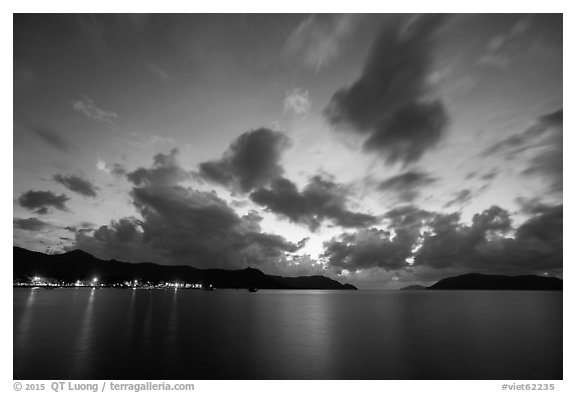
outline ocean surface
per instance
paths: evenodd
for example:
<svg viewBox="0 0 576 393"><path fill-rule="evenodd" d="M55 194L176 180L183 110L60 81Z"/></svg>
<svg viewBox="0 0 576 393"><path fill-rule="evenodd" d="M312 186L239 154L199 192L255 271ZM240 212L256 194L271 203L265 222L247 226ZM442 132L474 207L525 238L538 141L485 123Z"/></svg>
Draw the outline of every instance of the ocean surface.
<svg viewBox="0 0 576 393"><path fill-rule="evenodd" d="M47 290L15 288L13 292L13 335L14 379L338 379L562 379L562 292L502 291L315 291L263 290L253 293L243 290L149 290L76 288Z"/></svg>

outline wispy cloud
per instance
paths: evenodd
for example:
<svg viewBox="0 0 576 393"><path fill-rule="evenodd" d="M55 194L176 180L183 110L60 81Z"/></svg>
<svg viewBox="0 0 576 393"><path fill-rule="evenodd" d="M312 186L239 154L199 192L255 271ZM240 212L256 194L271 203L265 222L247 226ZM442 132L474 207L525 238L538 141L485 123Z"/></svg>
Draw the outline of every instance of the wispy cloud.
<svg viewBox="0 0 576 393"><path fill-rule="evenodd" d="M133 137L132 143L136 146L140 148L149 148L158 144L165 144L176 145L176 140L169 136L162 136L153 134L149 135L136 132L130 132L130 136Z"/></svg>
<svg viewBox="0 0 576 393"><path fill-rule="evenodd" d="M524 34L529 28L531 23L529 16L520 20L511 27L509 31L494 36L488 43L485 53L478 59L477 63L482 65L503 68L507 66L512 59L515 48L518 44L518 38Z"/></svg>
<svg viewBox="0 0 576 393"><path fill-rule="evenodd" d="M30 218L22 219L23 218L14 219L13 224L14 228L20 229L28 231L35 232L41 231L48 228L53 226L49 223L33 217Z"/></svg>
<svg viewBox="0 0 576 393"><path fill-rule="evenodd" d="M106 124L115 128L118 126L116 122L119 117L117 113L111 111L107 111L102 109L96 105L94 101L86 95L82 95L78 100L72 102L73 109L83 114L87 117L93 120Z"/></svg>
<svg viewBox="0 0 576 393"><path fill-rule="evenodd" d="M53 129L44 127L38 127L34 126L29 128L33 133L45 142L51 146L59 150L66 152L71 149L71 145L66 139Z"/></svg>
<svg viewBox="0 0 576 393"><path fill-rule="evenodd" d="M332 63L340 54L342 43L352 32L359 18L357 15L349 14L345 15L336 15L310 16L303 20L293 31L286 42L285 51L289 54L303 57L303 64L318 71L322 68Z"/></svg>
<svg viewBox="0 0 576 393"><path fill-rule="evenodd" d="M472 191L468 189L464 189L454 194L454 198L448 201L444 206L446 208L450 207L454 205L462 205L468 203L472 198Z"/></svg>
<svg viewBox="0 0 576 393"><path fill-rule="evenodd" d="M297 115L301 115L303 116L307 115L311 108L311 101L309 95L309 91L305 90L301 88L296 88L287 92L284 101L284 113L292 112Z"/></svg>
<svg viewBox="0 0 576 393"><path fill-rule="evenodd" d="M484 156L500 155L509 160L527 160L528 166L522 171L523 175L529 176L536 175L541 177L550 183L550 190L561 195L563 186L563 110L560 109L552 113L539 117L532 126L522 132L514 134L485 148L483 152Z"/></svg>
<svg viewBox="0 0 576 393"><path fill-rule="evenodd" d="M84 44L98 51L108 51L110 44L119 37L128 38L135 37L142 32L149 26L150 18L150 14L117 14L113 15L107 14L82 14L76 16L76 23L84 40Z"/></svg>
<svg viewBox="0 0 576 393"><path fill-rule="evenodd" d="M37 80L37 76L35 72L30 68L24 65L14 65L13 76L13 81L14 89L24 90L32 86Z"/></svg>
<svg viewBox="0 0 576 393"><path fill-rule="evenodd" d="M164 81L169 81L170 79L169 75L161 67L154 63L147 63L146 68L151 74Z"/></svg>
<svg viewBox="0 0 576 393"><path fill-rule="evenodd" d="M106 40L108 33L106 28L101 20L97 18L97 16L93 14L83 14L81 15L76 15L76 23L83 37L85 37L85 42L95 50L103 51L107 51L107 44Z"/></svg>
<svg viewBox="0 0 576 393"><path fill-rule="evenodd" d="M72 175L64 175L56 174L53 179L64 186L68 189L79 194L90 197L97 197L97 187L93 185L90 181L84 179L78 176Z"/></svg>
<svg viewBox="0 0 576 393"><path fill-rule="evenodd" d="M380 191L395 193L400 200L407 201L411 201L417 198L420 194L422 188L437 182L437 178L426 172L416 170L412 170L389 178L381 182L378 187Z"/></svg>

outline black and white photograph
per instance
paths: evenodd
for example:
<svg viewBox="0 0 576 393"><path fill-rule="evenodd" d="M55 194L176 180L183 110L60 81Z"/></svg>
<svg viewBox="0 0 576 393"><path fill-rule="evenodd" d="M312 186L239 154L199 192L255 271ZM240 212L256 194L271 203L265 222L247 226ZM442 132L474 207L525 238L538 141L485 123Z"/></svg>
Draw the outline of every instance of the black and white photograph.
<svg viewBox="0 0 576 393"><path fill-rule="evenodd" d="M564 377L563 249L563 13L35 13L13 13L12 172L12 379L24 383L31 380L260 381L360 380L391 381L535 381L534 390L558 390Z"/></svg>

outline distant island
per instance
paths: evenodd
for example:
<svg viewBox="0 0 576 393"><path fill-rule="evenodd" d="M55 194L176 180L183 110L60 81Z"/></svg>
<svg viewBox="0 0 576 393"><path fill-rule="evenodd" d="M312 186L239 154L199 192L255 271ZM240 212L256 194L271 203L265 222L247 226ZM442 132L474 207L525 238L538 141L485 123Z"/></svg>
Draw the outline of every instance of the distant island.
<svg viewBox="0 0 576 393"><path fill-rule="evenodd" d="M563 288L563 282L560 278L529 275L516 276L494 275L489 275L473 273L458 276L445 278L441 280L429 287L414 285L402 288L400 290L503 290L544 290L561 291Z"/></svg>
<svg viewBox="0 0 576 393"><path fill-rule="evenodd" d="M256 268L248 268L240 270L210 269L200 269L183 265L173 266L150 263L131 263L112 260L101 260L81 250L76 250L61 254L45 254L14 246L13 251L13 277L14 285L33 285L41 281L44 285L59 286L97 286L120 287L154 287L173 286L185 288L198 288L211 289L215 288L266 289L332 289L357 290L352 284L343 284L323 276L284 277L266 274Z"/></svg>
<svg viewBox="0 0 576 393"><path fill-rule="evenodd" d="M406 287L401 288L401 290L410 291L421 290L425 290L429 288L421 285L411 285Z"/></svg>

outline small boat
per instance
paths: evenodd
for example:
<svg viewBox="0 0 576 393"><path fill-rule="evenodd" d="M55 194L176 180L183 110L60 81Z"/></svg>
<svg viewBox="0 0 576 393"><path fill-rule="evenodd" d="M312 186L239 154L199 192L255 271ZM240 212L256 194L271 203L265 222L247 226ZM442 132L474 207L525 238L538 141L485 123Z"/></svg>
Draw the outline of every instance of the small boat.
<svg viewBox="0 0 576 393"><path fill-rule="evenodd" d="M249 287L248 290L250 292L257 292L258 290L258 288L253 287Z"/></svg>

